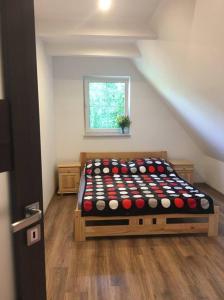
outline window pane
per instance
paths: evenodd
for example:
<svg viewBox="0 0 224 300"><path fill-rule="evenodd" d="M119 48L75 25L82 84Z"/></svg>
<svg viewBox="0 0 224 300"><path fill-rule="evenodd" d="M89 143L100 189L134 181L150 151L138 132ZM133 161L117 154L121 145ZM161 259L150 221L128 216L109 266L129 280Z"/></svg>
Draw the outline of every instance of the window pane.
<svg viewBox="0 0 224 300"><path fill-rule="evenodd" d="M90 128L98 128L98 129L102 128L109 129L118 128L116 123L116 119L117 115L125 115L125 83L121 82L89 82L89 109L90 113L89 116L89 120Z"/></svg>
<svg viewBox="0 0 224 300"><path fill-rule="evenodd" d="M109 129L118 128L118 126L116 122L116 119L117 115L123 115L124 113L124 108L120 106L118 107L112 107L114 106L109 107L101 106L103 107L93 106L91 107L90 108L90 128L96 128L101 129L99 128Z"/></svg>

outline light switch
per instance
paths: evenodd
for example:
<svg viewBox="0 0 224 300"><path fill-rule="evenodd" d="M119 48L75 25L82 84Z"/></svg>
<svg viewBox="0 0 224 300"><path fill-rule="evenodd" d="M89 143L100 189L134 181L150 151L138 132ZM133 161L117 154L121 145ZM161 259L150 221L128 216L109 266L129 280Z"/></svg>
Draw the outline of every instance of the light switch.
<svg viewBox="0 0 224 300"><path fill-rule="evenodd" d="M41 228L39 224L27 230L27 245L30 246L40 241L41 239Z"/></svg>

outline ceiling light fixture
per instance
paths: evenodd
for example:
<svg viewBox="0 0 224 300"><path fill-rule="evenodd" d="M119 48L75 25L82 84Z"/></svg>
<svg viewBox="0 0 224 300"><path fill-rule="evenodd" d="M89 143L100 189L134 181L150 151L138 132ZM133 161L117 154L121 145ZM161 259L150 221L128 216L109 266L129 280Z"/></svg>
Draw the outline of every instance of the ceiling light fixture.
<svg viewBox="0 0 224 300"><path fill-rule="evenodd" d="M112 1L110 0L99 0L99 9L103 11L108 11L111 7L112 2L111 4Z"/></svg>

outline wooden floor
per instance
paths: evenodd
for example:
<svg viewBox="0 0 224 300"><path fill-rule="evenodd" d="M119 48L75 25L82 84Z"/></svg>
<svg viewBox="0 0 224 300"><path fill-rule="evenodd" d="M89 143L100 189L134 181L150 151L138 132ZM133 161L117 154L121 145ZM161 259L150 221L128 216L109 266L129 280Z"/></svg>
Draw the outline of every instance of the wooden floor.
<svg viewBox="0 0 224 300"><path fill-rule="evenodd" d="M114 238L92 239L79 243L73 242L73 212L75 205L75 196L55 197L48 208L45 219L46 261L47 285L48 300L144 300L159 299L164 300L168 299L177 300L209 299L214 300L224 300L224 197L204 184L201 189L212 196L221 208L220 225L220 233L218 238L209 238L204 235L170 236L127 238Z"/></svg>

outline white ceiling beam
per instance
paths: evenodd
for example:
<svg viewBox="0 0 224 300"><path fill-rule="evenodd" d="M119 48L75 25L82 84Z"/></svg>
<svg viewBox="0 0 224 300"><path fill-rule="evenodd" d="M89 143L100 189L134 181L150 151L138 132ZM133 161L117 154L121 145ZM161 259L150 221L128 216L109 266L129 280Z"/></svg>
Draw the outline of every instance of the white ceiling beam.
<svg viewBox="0 0 224 300"><path fill-rule="evenodd" d="M108 23L100 24L92 24L76 26L68 21L63 21L51 22L44 20L37 20L36 23L36 30L37 36L47 39L52 37L56 37L61 36L72 38L76 36L79 37L100 37L105 38L105 37L126 39L143 40L153 40L158 39L156 35L146 24L138 23L129 23L121 24L117 23L112 26Z"/></svg>
<svg viewBox="0 0 224 300"><path fill-rule="evenodd" d="M99 43L79 43L69 42L57 40L58 41L45 41L45 46L48 54L52 56L88 56L111 57L134 58L141 56L140 55L138 48L136 44L131 42L121 43L113 42L115 43L105 43L107 42Z"/></svg>

